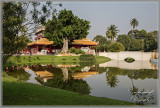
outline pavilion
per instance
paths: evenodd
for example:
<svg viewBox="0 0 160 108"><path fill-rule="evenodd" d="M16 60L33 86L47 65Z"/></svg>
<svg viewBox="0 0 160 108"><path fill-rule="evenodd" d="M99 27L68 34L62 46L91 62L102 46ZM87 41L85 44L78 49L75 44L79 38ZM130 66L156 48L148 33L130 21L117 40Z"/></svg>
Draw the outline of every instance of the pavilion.
<svg viewBox="0 0 160 108"><path fill-rule="evenodd" d="M42 38L40 39L38 40L40 41L30 43L27 45L32 53L33 54L39 54L43 55L44 53L44 55L48 53L46 52L47 50L49 55L52 51L52 46L54 42L52 41L50 41L46 38Z"/></svg>
<svg viewBox="0 0 160 108"><path fill-rule="evenodd" d="M32 41L34 42L28 44L27 46L32 54L43 55L49 54L53 52L58 52L62 49L58 46L53 46L54 42L53 41L49 41L46 37L45 39L44 36L43 32L45 29L45 27L41 26L40 27L36 32L36 33L34 34L38 36L33 39L36 41ZM96 54L95 51L94 46L96 46L99 44L95 42L85 38L84 38L80 40L73 40L72 44L69 47L69 48L74 47L77 49L81 49L83 51L87 54L91 54L95 55Z"/></svg>

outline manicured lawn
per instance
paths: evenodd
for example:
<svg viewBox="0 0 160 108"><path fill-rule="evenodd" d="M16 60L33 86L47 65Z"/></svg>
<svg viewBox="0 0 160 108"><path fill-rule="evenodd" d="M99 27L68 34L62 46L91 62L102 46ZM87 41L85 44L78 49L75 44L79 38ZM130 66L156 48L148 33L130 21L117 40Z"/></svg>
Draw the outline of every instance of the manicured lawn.
<svg viewBox="0 0 160 108"><path fill-rule="evenodd" d="M24 64L33 63L31 64L36 63L47 63L45 64L50 63L57 65L55 64L78 64L80 62L79 57L80 56L61 56L45 55L33 55L31 56L22 56L16 57L18 56L13 56L9 58L8 62L11 62L13 64L14 62L15 66L17 64ZM96 60L96 63L94 64L98 64L103 63L109 61L110 61L110 59L102 56L95 56ZM10 63L6 64L9 65L9 64Z"/></svg>
<svg viewBox="0 0 160 108"><path fill-rule="evenodd" d="M2 78L3 82L3 95L2 93L3 99L3 105L133 105L131 106L136 105L133 103L116 100L100 97L96 97L92 96L79 94L74 92L67 91L55 88L46 87L38 85L25 82L17 82L17 80L11 76L5 75L6 76Z"/></svg>

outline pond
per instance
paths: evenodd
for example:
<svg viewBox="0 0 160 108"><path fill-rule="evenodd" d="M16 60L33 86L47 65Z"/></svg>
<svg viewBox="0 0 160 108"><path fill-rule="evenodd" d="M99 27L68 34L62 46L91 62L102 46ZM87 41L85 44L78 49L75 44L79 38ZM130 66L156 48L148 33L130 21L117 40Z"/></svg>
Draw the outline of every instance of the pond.
<svg viewBox="0 0 160 108"><path fill-rule="evenodd" d="M136 61L132 63L128 63L123 61L110 60L112 61L101 64L96 65L88 64L82 64L84 63L77 65L51 65L53 64L47 65L38 65L15 66L9 67L8 72L7 73L12 76L16 78L17 78L18 81L26 81L31 83L43 85L58 88L76 92L83 94L88 94L94 96L101 97L105 97L113 99L128 101L137 103L138 104L150 104L156 105L157 103L157 94L158 72L158 66L152 64L148 61Z"/></svg>

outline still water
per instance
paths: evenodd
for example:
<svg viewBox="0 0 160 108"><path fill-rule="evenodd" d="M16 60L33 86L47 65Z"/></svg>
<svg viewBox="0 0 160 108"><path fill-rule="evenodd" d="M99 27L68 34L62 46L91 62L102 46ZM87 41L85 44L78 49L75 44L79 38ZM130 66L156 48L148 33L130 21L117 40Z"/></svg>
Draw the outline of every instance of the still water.
<svg viewBox="0 0 160 108"><path fill-rule="evenodd" d="M105 97L113 99L128 101L137 103L138 104L152 104L156 105L157 103L157 94L158 72L158 66L152 64L148 61L138 61L131 63L127 63L123 61L116 61L112 60L112 61L97 65L89 64L82 64L84 63L77 65L55 65L49 64L51 65L37 65L15 66L9 67L8 74L14 77L19 81L23 80L31 83L54 87L67 90L99 97Z"/></svg>

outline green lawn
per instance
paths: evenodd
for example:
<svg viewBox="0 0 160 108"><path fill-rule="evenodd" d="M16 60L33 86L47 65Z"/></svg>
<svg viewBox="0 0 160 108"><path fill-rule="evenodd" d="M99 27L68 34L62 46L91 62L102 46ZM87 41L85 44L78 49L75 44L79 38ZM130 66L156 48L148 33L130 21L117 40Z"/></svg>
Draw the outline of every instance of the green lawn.
<svg viewBox="0 0 160 108"><path fill-rule="evenodd" d="M84 95L69 91L67 91L55 88L46 87L38 85L25 82L17 82L17 80L16 79L12 77L7 75L8 74L3 74L2 81L3 79L3 105L133 105L131 106L135 105L135 104L128 102L120 101L107 98L90 96L88 95Z"/></svg>
<svg viewBox="0 0 160 108"><path fill-rule="evenodd" d="M13 65L14 62L14 65L21 64L29 64L40 63L44 63L48 64L46 63L56 64L54 65L59 64L79 64L80 60L79 61L79 56L61 56L45 55L34 55L30 56L18 56L20 57L14 56L10 57L7 64L6 65ZM109 61L110 61L110 59L106 57L100 56L95 56L96 60L96 63L94 64L98 64L103 63ZM10 61L10 64L9 63Z"/></svg>

